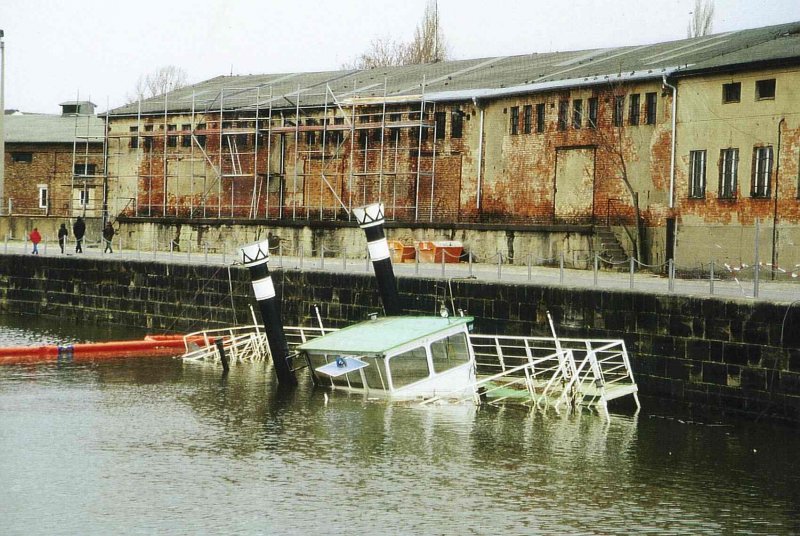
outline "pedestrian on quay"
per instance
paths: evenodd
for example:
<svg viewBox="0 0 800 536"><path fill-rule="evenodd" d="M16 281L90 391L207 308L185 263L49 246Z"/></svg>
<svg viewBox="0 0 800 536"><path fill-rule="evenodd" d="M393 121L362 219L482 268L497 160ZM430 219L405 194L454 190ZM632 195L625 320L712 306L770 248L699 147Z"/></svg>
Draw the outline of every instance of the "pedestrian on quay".
<svg viewBox="0 0 800 536"><path fill-rule="evenodd" d="M39 254L38 249L38 245L42 239L41 235L38 230L38 228L34 227L29 236L33 246L32 254L37 255Z"/></svg>
<svg viewBox="0 0 800 536"><path fill-rule="evenodd" d="M108 252L113 254L112 246L112 242L115 232L111 222L109 220L106 224L103 230L102 234L105 244L104 253Z"/></svg>
<svg viewBox="0 0 800 536"><path fill-rule="evenodd" d="M83 253L82 246L83 239L85 234L86 226L83 218L79 216L73 225L73 233L76 240L76 253Z"/></svg>
<svg viewBox="0 0 800 536"><path fill-rule="evenodd" d="M61 225L58 231L58 239L61 252L63 255L65 252L66 240L68 236L68 231L66 227L65 223L61 223Z"/></svg>

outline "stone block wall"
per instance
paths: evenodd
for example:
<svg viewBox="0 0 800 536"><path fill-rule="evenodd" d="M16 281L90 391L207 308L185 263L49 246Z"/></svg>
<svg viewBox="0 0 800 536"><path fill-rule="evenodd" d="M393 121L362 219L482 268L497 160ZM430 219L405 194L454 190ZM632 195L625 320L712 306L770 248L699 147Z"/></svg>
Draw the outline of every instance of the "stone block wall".
<svg viewBox="0 0 800 536"><path fill-rule="evenodd" d="M476 317L475 332L521 335L548 335L546 312L552 313L559 335L624 339L632 360L634 373L643 394L676 400L687 405L799 424L800 420L800 306L714 297L692 297L621 290L607 290L461 280L445 281L410 277L398 279L403 309L412 314L436 314L442 302ZM68 322L110 322L168 332L186 332L199 329L251 323L250 305L254 305L248 271L241 267L207 266L67 257L50 258L2 254L0 258L0 312L47 315ZM316 325L313 304L318 304L325 325L338 328L382 310L376 284L371 272L340 273L275 269L272 277L283 302L284 321L288 325Z"/></svg>

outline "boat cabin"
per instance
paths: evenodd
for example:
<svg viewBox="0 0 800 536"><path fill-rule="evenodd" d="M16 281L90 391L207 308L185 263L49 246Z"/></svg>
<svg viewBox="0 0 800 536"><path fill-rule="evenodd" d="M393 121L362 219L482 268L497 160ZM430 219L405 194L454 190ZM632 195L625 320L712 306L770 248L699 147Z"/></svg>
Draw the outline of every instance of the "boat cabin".
<svg viewBox="0 0 800 536"><path fill-rule="evenodd" d="M367 393L372 396L385 396L397 399L428 397L472 390L475 379L474 354L467 338L473 322L473 317L402 316L371 319L313 339L298 346L297 350L306 358L318 384Z"/></svg>

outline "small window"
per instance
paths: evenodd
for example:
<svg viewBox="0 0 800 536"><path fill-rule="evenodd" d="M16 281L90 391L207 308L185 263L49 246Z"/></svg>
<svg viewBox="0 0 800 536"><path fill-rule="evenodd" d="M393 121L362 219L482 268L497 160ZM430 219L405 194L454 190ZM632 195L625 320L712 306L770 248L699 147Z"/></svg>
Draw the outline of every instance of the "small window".
<svg viewBox="0 0 800 536"><path fill-rule="evenodd" d="M317 121L312 118L308 118L306 122L307 127L311 127L305 133L305 137L306 145L311 146L316 144L316 129L312 128L317 125Z"/></svg>
<svg viewBox="0 0 800 536"><path fill-rule="evenodd" d="M614 101L613 120L613 125L620 128L623 124L624 118L624 110L625 96L616 96Z"/></svg>
<svg viewBox="0 0 800 536"><path fill-rule="evenodd" d="M76 163L74 166L74 176L80 176L85 177L94 176L96 173L96 164L80 163Z"/></svg>
<svg viewBox="0 0 800 536"><path fill-rule="evenodd" d="M523 134L530 134L532 130L532 105L525 105L523 108Z"/></svg>
<svg viewBox="0 0 800 536"><path fill-rule="evenodd" d="M446 113L442 111L443 112L435 112L434 119L436 132L435 139L440 140L445 138L446 130Z"/></svg>
<svg viewBox="0 0 800 536"><path fill-rule="evenodd" d="M87 189L83 188L78 191L79 194L78 203L80 207L87 207L89 203L89 193Z"/></svg>
<svg viewBox="0 0 800 536"><path fill-rule="evenodd" d="M463 131L463 121L464 113L460 110L453 110L451 113L451 138L461 138ZM399 135L399 130L397 132Z"/></svg>
<svg viewBox="0 0 800 536"><path fill-rule="evenodd" d="M741 82L733 82L731 83L723 84L722 88L723 90L723 103L736 103L740 102L741 94Z"/></svg>
<svg viewBox="0 0 800 536"><path fill-rule="evenodd" d="M39 185L38 188L39 193L38 197L39 203L39 207L44 209L48 208L48 187L45 185Z"/></svg>
<svg viewBox="0 0 800 536"><path fill-rule="evenodd" d="M756 100L769 100L775 98L776 88L776 79L768 79L766 80L762 80L756 81Z"/></svg>
<svg viewBox="0 0 800 536"><path fill-rule="evenodd" d="M152 149L153 144L153 140L151 136L149 136L144 138L144 149L148 150ZM153 132L153 125L145 125L144 130L147 134Z"/></svg>
<svg viewBox="0 0 800 536"><path fill-rule="evenodd" d="M519 126L519 107L511 107L510 112L510 131L511 135L517 135Z"/></svg>
<svg viewBox="0 0 800 536"><path fill-rule="evenodd" d="M567 126L569 106L569 101L563 100L559 101L558 114L558 130L566 130Z"/></svg>
<svg viewBox="0 0 800 536"><path fill-rule="evenodd" d="M192 144L191 139L191 134L184 134L181 138L181 147L191 147ZM191 124L182 124L181 129L182 131L187 132L191 132Z"/></svg>
<svg viewBox="0 0 800 536"><path fill-rule="evenodd" d="M657 95L655 92L646 93L645 109L646 117L646 124L651 125L656 124L657 106Z"/></svg>
<svg viewBox="0 0 800 536"><path fill-rule="evenodd" d="M583 113L583 102L580 98L573 101L573 116L572 125L574 129L580 129L582 125Z"/></svg>
<svg viewBox="0 0 800 536"><path fill-rule="evenodd" d="M168 135L167 139L167 143L168 147L177 147L177 141L178 137L175 135ZM167 127L167 132L173 132L177 131L177 125L173 124L169 124Z"/></svg>
<svg viewBox="0 0 800 536"><path fill-rule="evenodd" d="M12 162L17 163L32 163L32 152L12 152Z"/></svg>
<svg viewBox="0 0 800 536"><path fill-rule="evenodd" d="M771 195L771 177L773 161L773 153L771 145L764 147L758 147L754 148L753 156L751 196L754 198L769 198Z"/></svg>
<svg viewBox="0 0 800 536"><path fill-rule="evenodd" d="M441 340L433 342L430 347L433 367L435 373L439 373L450 369L469 361L469 356L466 339L464 333L458 333Z"/></svg>
<svg viewBox="0 0 800 536"><path fill-rule="evenodd" d="M425 347L420 347L389 358L389 367L392 380L392 384L394 388L399 388L424 379L429 376L429 372L427 358L427 352Z"/></svg>
<svg viewBox="0 0 800 536"><path fill-rule="evenodd" d="M544 132L545 128L545 103L540 103L536 105L536 132L540 133Z"/></svg>
<svg viewBox="0 0 800 536"><path fill-rule="evenodd" d="M700 151L690 151L690 172L689 197L698 199L705 197L706 178L706 150Z"/></svg>
<svg viewBox="0 0 800 536"><path fill-rule="evenodd" d="M737 148L729 148L721 150L720 155L720 159L719 198L724 199L735 199L737 195L738 171L738 163L739 157Z"/></svg>
<svg viewBox="0 0 800 536"><path fill-rule="evenodd" d="M138 126L130 126L129 130L131 137L129 141L129 148L138 148L139 142Z"/></svg>
<svg viewBox="0 0 800 536"><path fill-rule="evenodd" d="M596 128L597 124L598 108L598 98L589 98L588 101L588 124L587 122L589 128Z"/></svg>
<svg viewBox="0 0 800 536"><path fill-rule="evenodd" d="M206 143L206 134L198 134L194 136L199 147L205 147ZM205 132L206 128L206 123L199 123L195 129L200 132Z"/></svg>
<svg viewBox="0 0 800 536"><path fill-rule="evenodd" d="M629 109L629 124L633 126L639 125L640 119L640 94L630 94Z"/></svg>

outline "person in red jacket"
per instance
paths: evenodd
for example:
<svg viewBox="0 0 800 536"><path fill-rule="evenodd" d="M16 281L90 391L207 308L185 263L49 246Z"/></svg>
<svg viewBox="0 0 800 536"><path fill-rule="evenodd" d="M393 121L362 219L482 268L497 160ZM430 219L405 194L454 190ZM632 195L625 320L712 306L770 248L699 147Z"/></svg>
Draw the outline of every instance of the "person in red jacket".
<svg viewBox="0 0 800 536"><path fill-rule="evenodd" d="M31 254L38 255L38 245L41 241L42 237L37 228L35 227L30 233L29 237L33 245L33 250Z"/></svg>

